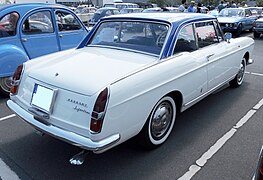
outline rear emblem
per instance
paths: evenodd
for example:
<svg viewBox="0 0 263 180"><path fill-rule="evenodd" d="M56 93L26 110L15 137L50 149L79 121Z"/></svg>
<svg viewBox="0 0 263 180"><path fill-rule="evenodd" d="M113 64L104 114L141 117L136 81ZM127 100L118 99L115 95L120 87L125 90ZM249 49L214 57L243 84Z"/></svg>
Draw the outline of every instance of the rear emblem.
<svg viewBox="0 0 263 180"><path fill-rule="evenodd" d="M59 74L57 73L55 74L56 78Z"/></svg>

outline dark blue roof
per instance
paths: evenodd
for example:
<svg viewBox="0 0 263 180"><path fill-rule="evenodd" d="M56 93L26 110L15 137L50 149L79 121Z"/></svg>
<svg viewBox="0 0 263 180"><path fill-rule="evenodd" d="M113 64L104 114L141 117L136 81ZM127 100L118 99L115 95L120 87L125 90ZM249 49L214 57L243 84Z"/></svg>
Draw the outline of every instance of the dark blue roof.
<svg viewBox="0 0 263 180"><path fill-rule="evenodd" d="M188 21L194 21L202 19L206 20L207 19L215 19L215 17L210 15L198 13L166 13L160 12L162 13L153 12L155 13L137 13L123 14L115 15L108 17L104 18L107 19L136 19L136 20L140 19L145 20L149 20L164 21L172 24L173 23L178 23Z"/></svg>

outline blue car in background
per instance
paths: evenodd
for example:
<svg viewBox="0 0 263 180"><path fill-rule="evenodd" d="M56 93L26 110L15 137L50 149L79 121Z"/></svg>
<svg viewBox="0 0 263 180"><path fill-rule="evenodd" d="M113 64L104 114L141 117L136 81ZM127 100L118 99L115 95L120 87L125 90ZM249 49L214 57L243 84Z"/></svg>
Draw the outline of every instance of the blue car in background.
<svg viewBox="0 0 263 180"><path fill-rule="evenodd" d="M6 97L9 93L12 76L15 70L18 65L33 58L63 50L76 47L88 33L88 30L74 12L64 6L55 4L14 4L12 5L1 5L0 8L0 94Z"/></svg>
<svg viewBox="0 0 263 180"><path fill-rule="evenodd" d="M242 33L241 32L248 30L252 31L253 29L253 24L254 22L257 18L254 16L252 14L249 8L226 8L222 10L221 10L217 18L220 24L221 28L224 32L231 32L238 36Z"/></svg>

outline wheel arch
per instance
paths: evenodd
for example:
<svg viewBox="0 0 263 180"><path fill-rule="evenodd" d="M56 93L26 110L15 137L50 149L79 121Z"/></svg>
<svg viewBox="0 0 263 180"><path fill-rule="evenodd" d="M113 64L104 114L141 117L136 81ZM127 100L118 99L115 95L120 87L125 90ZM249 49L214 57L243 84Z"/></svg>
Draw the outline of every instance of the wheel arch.
<svg viewBox="0 0 263 180"><path fill-rule="evenodd" d="M246 64L248 65L250 63L248 63L250 55L249 56L249 52L246 52L243 57L246 59Z"/></svg>
<svg viewBox="0 0 263 180"><path fill-rule="evenodd" d="M20 48L14 45L8 44L3 44L5 45L0 45L0 50L1 48L0 55L1 59L0 60L0 77L5 77L13 75L13 74L16 69L18 65L24 63L24 62L29 60L29 58L23 49Z"/></svg>
<svg viewBox="0 0 263 180"><path fill-rule="evenodd" d="M165 95L166 97L167 95L172 97L175 103L176 103L177 108L176 110L178 115L181 111L183 99L182 93L180 91L176 90L173 91Z"/></svg>

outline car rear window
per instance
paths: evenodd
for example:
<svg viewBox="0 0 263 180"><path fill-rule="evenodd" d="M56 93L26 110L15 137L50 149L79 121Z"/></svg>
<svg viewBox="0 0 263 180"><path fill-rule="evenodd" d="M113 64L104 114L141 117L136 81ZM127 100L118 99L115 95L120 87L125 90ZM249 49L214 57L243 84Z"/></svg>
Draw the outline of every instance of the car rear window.
<svg viewBox="0 0 263 180"><path fill-rule="evenodd" d="M114 48L114 47L119 48L123 48L131 50L141 51L147 53L159 55L164 44L168 31L169 27L167 24L163 24L146 22L122 21L118 22L105 22L100 25L93 36L91 40L88 44L88 46L106 46Z"/></svg>

